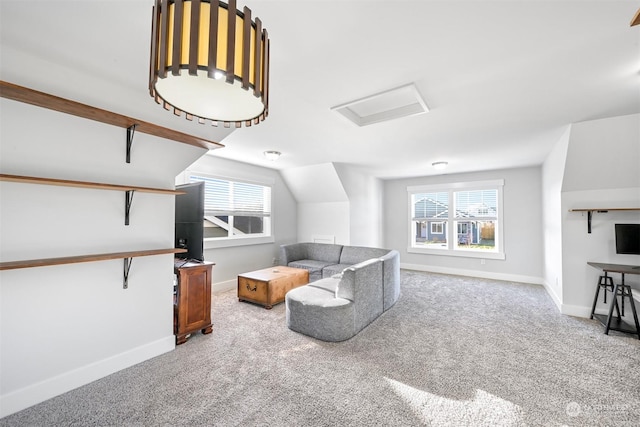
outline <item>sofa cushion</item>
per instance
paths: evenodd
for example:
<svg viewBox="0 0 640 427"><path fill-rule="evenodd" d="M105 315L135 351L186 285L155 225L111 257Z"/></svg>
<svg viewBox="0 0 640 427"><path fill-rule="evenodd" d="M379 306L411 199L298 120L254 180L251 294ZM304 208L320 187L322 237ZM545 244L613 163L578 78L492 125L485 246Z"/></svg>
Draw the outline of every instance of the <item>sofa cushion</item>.
<svg viewBox="0 0 640 427"><path fill-rule="evenodd" d="M341 254L343 247L342 245L332 244L328 244L312 243L307 245L306 250L307 254L306 258L325 262L328 264L335 264L339 263Z"/></svg>
<svg viewBox="0 0 640 427"><path fill-rule="evenodd" d="M354 334L354 304L348 300L335 297L334 293L317 287L307 285L290 290L285 296L286 304L286 318L287 326L292 330L321 340L333 342L342 341L351 338Z"/></svg>
<svg viewBox="0 0 640 427"><path fill-rule="evenodd" d="M322 270L331 263L324 261L320 261L312 259L304 259L291 262L287 266L295 268L305 269L309 271L309 280L310 282L318 280L322 278Z"/></svg>
<svg viewBox="0 0 640 427"><path fill-rule="evenodd" d="M353 265L364 261L373 258L378 258L385 255L390 251L387 249L364 247L350 246L344 246L341 252L339 264Z"/></svg>
<svg viewBox="0 0 640 427"><path fill-rule="evenodd" d="M331 278L324 278L320 280L313 282L309 283L308 286L311 286L326 290L330 292L335 293L338 286L341 278L329 277Z"/></svg>
<svg viewBox="0 0 640 427"><path fill-rule="evenodd" d="M351 266L351 264L333 264L331 265L325 266L322 270L322 276L323 278L332 277L336 275L342 274L343 270Z"/></svg>

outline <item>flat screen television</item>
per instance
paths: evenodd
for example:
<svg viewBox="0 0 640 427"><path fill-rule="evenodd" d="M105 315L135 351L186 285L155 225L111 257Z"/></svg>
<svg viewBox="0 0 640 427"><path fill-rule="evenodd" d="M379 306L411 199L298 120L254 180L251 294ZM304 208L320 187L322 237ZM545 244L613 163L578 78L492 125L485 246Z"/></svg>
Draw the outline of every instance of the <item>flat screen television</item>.
<svg viewBox="0 0 640 427"><path fill-rule="evenodd" d="M204 182L176 185L176 190L184 191L185 194L176 195L175 200L175 247L187 249L186 253L175 254L177 257L192 260L204 261L203 248L203 231L204 209Z"/></svg>
<svg viewBox="0 0 640 427"><path fill-rule="evenodd" d="M615 224L615 234L616 254L625 254L640 255L640 224Z"/></svg>

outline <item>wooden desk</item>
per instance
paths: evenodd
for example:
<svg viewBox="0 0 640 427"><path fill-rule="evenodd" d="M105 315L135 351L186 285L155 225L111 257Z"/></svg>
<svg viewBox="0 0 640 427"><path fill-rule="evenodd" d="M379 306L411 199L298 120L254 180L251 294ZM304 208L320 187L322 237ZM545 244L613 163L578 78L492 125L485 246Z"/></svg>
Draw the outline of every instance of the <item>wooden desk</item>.
<svg viewBox="0 0 640 427"><path fill-rule="evenodd" d="M609 330L614 330L625 333L637 335L640 340L640 327L634 301L631 287L625 284L625 274L631 274L640 275L640 266L613 264L593 262L587 262L587 264L604 272L604 281L599 280L596 290L590 318L595 318L601 322L605 328L605 334L608 334ZM621 283L617 283L613 284L613 300L610 305L608 315L606 316L594 313L596 306L599 292L601 287L607 287L608 280L611 280L608 275L610 273L617 273L621 274ZM629 298L629 302L631 307L636 329L621 319L624 314L624 298ZM622 314L618 305L617 296L621 296ZM617 317L613 317L614 306L617 312Z"/></svg>

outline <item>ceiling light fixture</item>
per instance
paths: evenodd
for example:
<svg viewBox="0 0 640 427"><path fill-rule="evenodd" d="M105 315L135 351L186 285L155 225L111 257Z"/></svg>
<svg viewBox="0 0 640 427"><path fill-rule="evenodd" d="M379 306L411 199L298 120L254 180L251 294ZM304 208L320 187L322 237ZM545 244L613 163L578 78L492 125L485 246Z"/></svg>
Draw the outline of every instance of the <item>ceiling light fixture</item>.
<svg viewBox="0 0 640 427"><path fill-rule="evenodd" d="M442 161L438 161L440 162L436 162L432 163L432 165L435 169L440 170L447 168L448 162Z"/></svg>
<svg viewBox="0 0 640 427"><path fill-rule="evenodd" d="M264 155L268 160L273 161L277 160L280 157L281 153L282 152L276 151L266 151L265 150Z"/></svg>
<svg viewBox="0 0 640 427"><path fill-rule="evenodd" d="M188 120L197 119L201 124L211 120L213 126L223 123L225 127L258 124L268 116L269 78L269 42L268 35L259 18L251 19L251 10L245 6L242 12L236 9L236 0L230 0L228 5L218 0L157 0L153 10L149 90L152 97L167 110L172 110L178 117L184 112Z"/></svg>

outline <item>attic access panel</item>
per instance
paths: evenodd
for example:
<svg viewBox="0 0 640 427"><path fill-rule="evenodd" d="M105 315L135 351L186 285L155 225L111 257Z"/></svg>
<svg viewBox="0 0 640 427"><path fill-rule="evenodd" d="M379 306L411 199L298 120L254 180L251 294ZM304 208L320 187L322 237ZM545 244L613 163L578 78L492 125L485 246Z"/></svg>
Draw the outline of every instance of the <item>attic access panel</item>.
<svg viewBox="0 0 640 427"><path fill-rule="evenodd" d="M429 111L428 107L418 91L414 83L403 86L339 105L331 108L331 110L338 112L358 126L364 126L376 123L425 113Z"/></svg>

